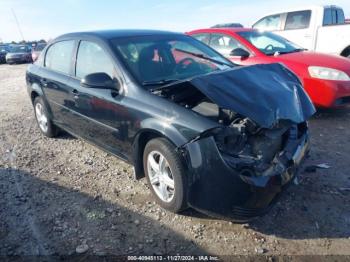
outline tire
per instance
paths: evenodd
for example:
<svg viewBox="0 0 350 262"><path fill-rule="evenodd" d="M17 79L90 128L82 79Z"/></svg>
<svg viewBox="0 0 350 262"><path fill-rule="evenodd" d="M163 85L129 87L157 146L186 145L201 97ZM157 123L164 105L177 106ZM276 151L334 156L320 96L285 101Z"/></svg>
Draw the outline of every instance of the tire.
<svg viewBox="0 0 350 262"><path fill-rule="evenodd" d="M174 146L169 141L164 138L157 138L149 141L145 147L143 157L143 166L148 183L155 198L158 204L165 209L172 212L177 213L187 208L187 196L188 186L186 172L180 156L177 153ZM165 161L164 167L162 175L158 175L158 181L168 181L166 182L162 182L156 183L156 173L152 167L149 158L153 158L156 164L160 163L161 155L162 155ZM165 184L167 184L166 188L167 196L169 196L166 200L161 197L164 187L160 186ZM172 178L174 190L171 190L170 181ZM170 180L164 178L166 177L170 178ZM163 169L158 166L159 170ZM157 154L160 154L158 158ZM151 182L152 179L153 185Z"/></svg>
<svg viewBox="0 0 350 262"><path fill-rule="evenodd" d="M49 138L56 137L58 133L58 128L53 124L51 119L49 116L47 109L43 100L42 97L38 96L34 100L33 104L35 117L39 128L42 134ZM41 116L39 112L39 110L41 112ZM46 125L45 122L45 118L46 120Z"/></svg>

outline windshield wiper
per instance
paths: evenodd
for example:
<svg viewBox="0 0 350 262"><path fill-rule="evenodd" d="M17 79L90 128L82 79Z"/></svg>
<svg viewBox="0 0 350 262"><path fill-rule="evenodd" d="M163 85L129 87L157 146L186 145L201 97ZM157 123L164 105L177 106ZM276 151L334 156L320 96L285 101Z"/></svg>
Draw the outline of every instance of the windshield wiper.
<svg viewBox="0 0 350 262"><path fill-rule="evenodd" d="M296 48L298 49L294 49L289 51L280 51L279 50L278 55L282 54L286 54L300 52L307 50L308 49L300 48Z"/></svg>
<svg viewBox="0 0 350 262"><path fill-rule="evenodd" d="M231 67L233 67L233 64L226 63L209 57L204 55L205 54L197 53L196 53L180 49L176 48L175 49L175 50L181 52L192 55L193 56L206 60L207 60L220 65L225 65Z"/></svg>
<svg viewBox="0 0 350 262"><path fill-rule="evenodd" d="M157 80L143 81L142 84L144 86L159 86L164 85L177 81L179 81L179 79L160 79L162 80Z"/></svg>

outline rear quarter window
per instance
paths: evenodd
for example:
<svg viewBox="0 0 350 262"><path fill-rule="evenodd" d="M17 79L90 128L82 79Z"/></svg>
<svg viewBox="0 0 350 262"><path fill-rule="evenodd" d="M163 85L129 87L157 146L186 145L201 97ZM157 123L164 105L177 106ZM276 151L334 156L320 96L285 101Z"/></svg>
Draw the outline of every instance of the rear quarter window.
<svg viewBox="0 0 350 262"><path fill-rule="evenodd" d="M306 10L302 11L292 12L287 13L286 23L285 26L285 30L290 30L303 29L308 28L310 24L311 14L311 10Z"/></svg>

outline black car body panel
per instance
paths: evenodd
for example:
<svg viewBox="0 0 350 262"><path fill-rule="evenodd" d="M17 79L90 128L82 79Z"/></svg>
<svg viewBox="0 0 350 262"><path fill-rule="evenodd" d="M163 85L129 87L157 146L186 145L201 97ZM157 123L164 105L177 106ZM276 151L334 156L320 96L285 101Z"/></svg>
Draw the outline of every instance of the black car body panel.
<svg viewBox="0 0 350 262"><path fill-rule="evenodd" d="M188 203L194 208L212 215L243 221L264 213L279 193L295 176L298 168L308 151L308 134L306 120L315 112L312 104L304 92L298 79L287 69L280 65L271 65L243 67L194 77L157 88L149 89L144 88L115 53L111 45L110 39L151 35L156 36L187 37L180 34L148 30L121 30L68 34L60 37L50 43L36 62L28 67L26 77L29 95L32 99L37 95L42 96L54 123L63 129L94 144L134 165L137 179L143 177L142 155L145 138L158 136L167 138L176 148L183 158L188 174L189 188ZM85 88L75 74L76 54L80 41L89 41L99 44L111 58L120 90ZM48 49L55 43L68 40L75 42L69 74L64 74L46 68L44 58ZM229 145L224 142L226 136L238 138ZM268 157L262 156L274 148L279 152ZM232 145L237 145L238 150L231 150Z"/></svg>
<svg viewBox="0 0 350 262"><path fill-rule="evenodd" d="M279 197L281 192L295 179L302 161L309 152L309 142L308 133L304 133L299 139L291 139L292 146L286 147L282 150L283 158L277 161L280 172L264 176L253 176L251 170L246 167L240 169L231 167L229 162L232 157L225 155L219 151L213 138L209 137L187 145L185 151L192 175L191 186L189 192L189 204L196 209L202 212L215 217L229 218L235 221L244 222L254 217L260 216L266 213Z"/></svg>
<svg viewBox="0 0 350 262"><path fill-rule="evenodd" d="M262 127L266 128L270 128L277 124L280 120L287 120L297 124L305 121L316 112L312 105L299 80L293 73L280 64L262 64L260 65L248 66L241 68L235 68L222 72L218 72L206 75L198 76L188 80L188 82L199 90L220 107L234 111L253 120Z"/></svg>

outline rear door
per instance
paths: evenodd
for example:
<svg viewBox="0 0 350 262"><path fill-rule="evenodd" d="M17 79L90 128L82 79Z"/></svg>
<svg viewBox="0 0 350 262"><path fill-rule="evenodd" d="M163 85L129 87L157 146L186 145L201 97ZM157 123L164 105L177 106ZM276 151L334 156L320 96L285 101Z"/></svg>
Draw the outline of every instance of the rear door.
<svg viewBox="0 0 350 262"><path fill-rule="evenodd" d="M69 107L73 106L69 103L69 97L71 90L69 85L73 72L73 67L74 49L76 44L76 40L67 40L54 43L46 51L44 62L44 66L41 70L40 82L49 105L54 121L65 128L70 129L69 123L70 117Z"/></svg>

